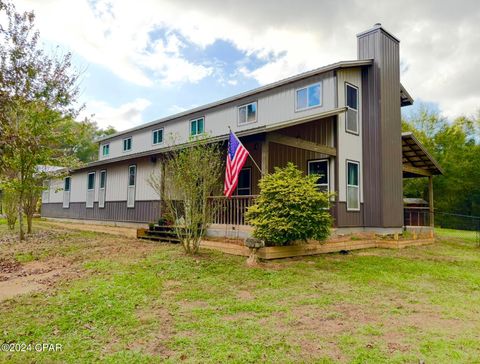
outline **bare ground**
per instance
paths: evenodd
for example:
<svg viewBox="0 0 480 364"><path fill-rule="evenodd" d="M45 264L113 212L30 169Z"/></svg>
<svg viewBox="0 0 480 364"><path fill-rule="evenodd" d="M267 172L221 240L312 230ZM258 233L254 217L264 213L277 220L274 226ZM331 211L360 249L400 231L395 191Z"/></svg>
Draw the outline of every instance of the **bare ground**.
<svg viewBox="0 0 480 364"><path fill-rule="evenodd" d="M124 239L118 236L130 238L136 233L135 229L116 227L51 222L45 223L39 223L42 229L27 237L24 242L18 242L17 234L7 233L0 235L0 302L17 296L35 291L43 291L54 287L60 282L79 277L84 273L80 264L94 256L101 257L113 255L120 257L142 256L152 249L152 245L148 243L137 241L133 244L131 239ZM101 232L106 234L95 239L87 239L81 236L71 236L72 230Z"/></svg>

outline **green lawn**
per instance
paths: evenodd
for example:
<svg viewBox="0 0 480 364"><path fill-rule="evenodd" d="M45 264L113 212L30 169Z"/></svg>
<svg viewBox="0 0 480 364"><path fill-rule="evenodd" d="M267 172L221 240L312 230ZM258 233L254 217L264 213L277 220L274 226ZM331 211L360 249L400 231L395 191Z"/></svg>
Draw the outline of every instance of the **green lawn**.
<svg viewBox="0 0 480 364"><path fill-rule="evenodd" d="M42 262L62 267L64 273L45 291L23 295L0 303L0 342L41 343L59 343L64 346L61 352L0 353L0 362L77 362L136 363L164 362L209 363L229 362L244 363L266 362L273 363L291 362L406 363L472 363L480 361L480 250L471 240L449 239L448 231L441 231L441 241L435 245L397 250L372 249L343 255L331 254L301 259L272 261L254 269L245 267L245 258L203 250L197 258L185 256L179 246L163 245L95 233L55 231L45 223L39 223L39 239L20 244L13 242L1 243L7 235L5 225L0 226L0 263L15 260L25 265Z"/></svg>

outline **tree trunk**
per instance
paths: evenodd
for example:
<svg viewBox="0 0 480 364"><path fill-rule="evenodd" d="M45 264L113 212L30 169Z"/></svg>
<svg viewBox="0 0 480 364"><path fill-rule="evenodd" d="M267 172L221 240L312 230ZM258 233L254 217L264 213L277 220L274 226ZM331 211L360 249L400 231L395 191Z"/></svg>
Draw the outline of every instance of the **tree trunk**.
<svg viewBox="0 0 480 364"><path fill-rule="evenodd" d="M29 213L26 217L27 217L27 234L32 234L32 225L33 215Z"/></svg>
<svg viewBox="0 0 480 364"><path fill-rule="evenodd" d="M19 240L21 241L25 240L25 236L23 222L23 194L20 194L19 205Z"/></svg>

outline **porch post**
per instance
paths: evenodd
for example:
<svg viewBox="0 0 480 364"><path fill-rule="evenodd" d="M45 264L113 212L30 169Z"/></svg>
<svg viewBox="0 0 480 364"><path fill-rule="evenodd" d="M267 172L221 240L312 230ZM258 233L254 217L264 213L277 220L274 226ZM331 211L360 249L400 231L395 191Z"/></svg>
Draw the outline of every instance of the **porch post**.
<svg viewBox="0 0 480 364"><path fill-rule="evenodd" d="M269 159L269 140L267 135L261 145L261 166L262 174L264 175L268 173L269 169L268 163Z"/></svg>
<svg viewBox="0 0 480 364"><path fill-rule="evenodd" d="M429 194L429 214L430 226L433 227L434 227L434 209L433 190L433 176L429 176L429 188L428 186Z"/></svg>

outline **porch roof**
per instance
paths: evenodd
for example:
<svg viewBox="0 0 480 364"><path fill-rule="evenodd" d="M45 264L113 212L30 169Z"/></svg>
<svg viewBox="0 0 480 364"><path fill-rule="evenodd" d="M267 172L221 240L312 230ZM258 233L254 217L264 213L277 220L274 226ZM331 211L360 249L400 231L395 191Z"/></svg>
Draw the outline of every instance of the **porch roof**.
<svg viewBox="0 0 480 364"><path fill-rule="evenodd" d="M443 170L435 159L431 156L423 145L417 139L412 132L402 133L402 147L403 169L403 178L421 177L444 174Z"/></svg>

